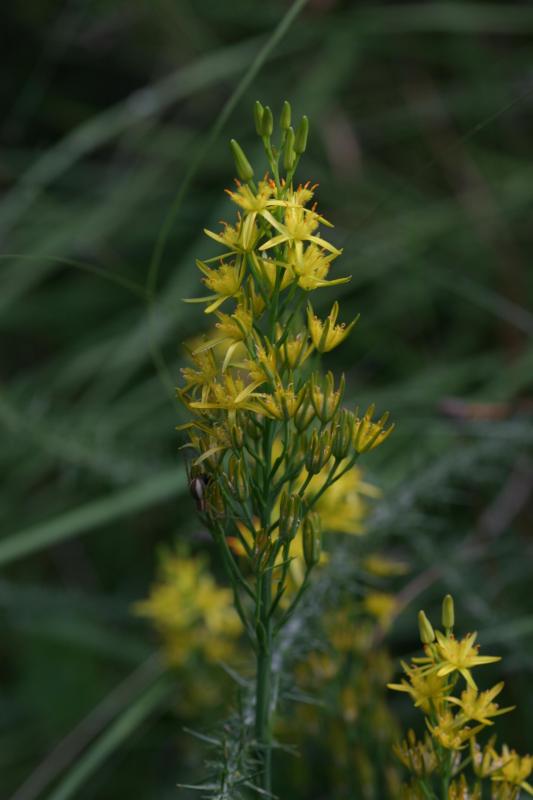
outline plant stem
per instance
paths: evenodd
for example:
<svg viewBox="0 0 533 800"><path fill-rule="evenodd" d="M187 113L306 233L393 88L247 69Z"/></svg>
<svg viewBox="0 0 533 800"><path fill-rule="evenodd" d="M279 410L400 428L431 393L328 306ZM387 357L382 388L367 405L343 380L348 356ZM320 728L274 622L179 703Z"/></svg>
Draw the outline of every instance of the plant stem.
<svg viewBox="0 0 533 800"><path fill-rule="evenodd" d="M265 575L262 580L261 593L260 613L258 623L258 630L256 700L255 734L259 748L262 765L261 776L261 787L267 792L271 792L271 745L272 741L271 726L271 695L272 673L272 625L269 613L271 602L271 582L270 575Z"/></svg>

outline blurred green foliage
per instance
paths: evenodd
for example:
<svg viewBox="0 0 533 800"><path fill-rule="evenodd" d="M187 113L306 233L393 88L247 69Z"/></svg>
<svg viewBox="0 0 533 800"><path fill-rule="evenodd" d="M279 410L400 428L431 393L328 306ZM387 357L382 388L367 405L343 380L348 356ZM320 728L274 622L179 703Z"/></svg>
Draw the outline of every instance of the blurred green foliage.
<svg viewBox="0 0 533 800"><path fill-rule="evenodd" d="M286 2L155 0L44 0L5 6L0 221L2 248L0 278L2 471L0 768L2 799L175 798L177 781L196 781L202 769L203 746L182 731L183 724L205 729L223 713L217 703L190 721L180 702L180 685L159 664L153 635L131 612L131 604L148 592L160 543L186 538L198 549L210 549L186 493L186 475L174 428L181 418L172 390L185 353L181 343L202 330L202 313L180 300L199 292L194 257L214 254L201 232L226 214L233 166L226 141L233 135L253 153L252 105L256 97L278 110L286 97L312 120L309 151L302 180L318 181L321 210L335 225L335 242L344 248L342 274L353 273L352 283L329 291L327 302L342 294L346 317L363 314L354 334L336 355L337 367L347 371L350 398L364 407L371 398L392 412L398 431L371 459L372 477L386 492L369 525L372 548L390 550L410 561L411 575L393 583L407 605L387 638L396 656L415 648L412 621L421 598L428 609L449 589L486 646L505 655L506 702L520 705L509 722L509 743L523 750L533 747L528 721L533 713L533 626L531 521L533 374L532 251L533 158L533 10L529 2L352 2L309 0L277 42L272 35L289 6ZM339 796L326 771L317 767L312 798ZM292 762L284 756L286 787Z"/></svg>

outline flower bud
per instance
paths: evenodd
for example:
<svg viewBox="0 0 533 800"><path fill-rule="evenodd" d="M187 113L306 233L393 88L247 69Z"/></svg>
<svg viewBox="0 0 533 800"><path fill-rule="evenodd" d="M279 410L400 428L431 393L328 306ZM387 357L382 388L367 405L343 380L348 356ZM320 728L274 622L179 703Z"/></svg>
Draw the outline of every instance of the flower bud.
<svg viewBox="0 0 533 800"><path fill-rule="evenodd" d="M299 125L296 131L294 149L297 154L301 155L305 152L307 145L308 134L309 128L309 122L307 116L304 115L301 120Z"/></svg>
<svg viewBox="0 0 533 800"><path fill-rule="evenodd" d="M303 525L303 550L305 563L308 570L311 570L315 565L319 563L321 552L321 542L322 538L321 521L320 516L315 512L311 512L305 519Z"/></svg>
<svg viewBox="0 0 533 800"><path fill-rule="evenodd" d="M296 155L294 149L294 144L295 138L293 128L289 127L287 131L284 147L283 162L284 169L288 172L293 169L295 163Z"/></svg>
<svg viewBox="0 0 533 800"><path fill-rule="evenodd" d="M251 180L254 176L254 172L252 167L242 149L236 140L232 139L230 141L230 146L234 160L238 176L242 181L247 182Z"/></svg>
<svg viewBox="0 0 533 800"><path fill-rule="evenodd" d="M294 337L290 337L286 339L279 349L279 356L283 365L291 370L293 370L301 366L312 352L312 348L308 343L307 338L304 334L300 333Z"/></svg>
<svg viewBox="0 0 533 800"><path fill-rule="evenodd" d="M332 447L332 453L336 460L341 460L347 457L352 447L353 432L355 420L354 415L346 409L340 411L336 420L333 424Z"/></svg>
<svg viewBox="0 0 533 800"><path fill-rule="evenodd" d="M257 135L262 136L262 120L264 109L263 105L257 100L254 105L254 118Z"/></svg>
<svg viewBox="0 0 533 800"><path fill-rule="evenodd" d="M304 461L307 471L312 474L318 474L329 460L331 456L331 447L329 434L325 432L318 434L316 430L312 432L311 438L305 451Z"/></svg>
<svg viewBox="0 0 533 800"><path fill-rule="evenodd" d="M442 609L442 623L443 627L447 630L453 629L455 620L454 617L454 603L453 598L449 593L443 598Z"/></svg>
<svg viewBox="0 0 533 800"><path fill-rule="evenodd" d="M294 494L289 495L285 492L281 495L280 506L279 529L280 539L286 542L290 542L296 534L301 521L302 509L302 500L298 495Z"/></svg>
<svg viewBox="0 0 533 800"><path fill-rule="evenodd" d="M269 106L264 107L261 122L261 136L264 138L268 138L271 136L273 129L273 115L271 110Z"/></svg>
<svg viewBox="0 0 533 800"><path fill-rule="evenodd" d="M357 418L354 427L354 439L353 443L357 452L361 454L373 449L385 441L393 430L395 425L388 426L390 428L384 429L389 416L388 411L376 422L372 421L375 408L372 404L367 410L361 419Z"/></svg>
<svg viewBox="0 0 533 800"><path fill-rule="evenodd" d="M242 450L244 442L244 436L243 431L241 427L237 425L233 425L230 431L230 438L233 449L238 451Z"/></svg>
<svg viewBox="0 0 533 800"><path fill-rule="evenodd" d="M240 502L243 502L247 500L249 496L249 487L242 460L233 455L232 455L228 462L228 480L231 492L236 499Z"/></svg>
<svg viewBox="0 0 533 800"><path fill-rule="evenodd" d="M315 374L311 378L311 383L310 394L311 402L317 415L321 422L326 423L332 420L339 409L344 394L345 384L345 379L343 374L341 377L338 390L334 391L334 378L332 373L329 371L325 377L324 390L319 386Z"/></svg>
<svg viewBox="0 0 533 800"><path fill-rule="evenodd" d="M303 433L315 418L315 411L307 398L299 407L294 417L294 423L296 428L299 433Z"/></svg>
<svg viewBox="0 0 533 800"><path fill-rule="evenodd" d="M291 107L289 102L285 99L282 109L280 117L280 127L282 131L286 131L289 129L291 122Z"/></svg>
<svg viewBox="0 0 533 800"><path fill-rule="evenodd" d="M424 611L420 610L418 616L419 631L421 642L424 644L428 644L432 643L435 639L435 634L432 626Z"/></svg>

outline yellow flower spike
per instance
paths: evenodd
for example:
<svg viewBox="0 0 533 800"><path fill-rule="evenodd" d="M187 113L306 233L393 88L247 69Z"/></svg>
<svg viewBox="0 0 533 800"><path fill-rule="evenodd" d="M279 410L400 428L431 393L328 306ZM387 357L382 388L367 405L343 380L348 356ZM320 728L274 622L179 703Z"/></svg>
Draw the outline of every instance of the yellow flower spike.
<svg viewBox="0 0 533 800"><path fill-rule="evenodd" d="M348 325L343 324L337 325L336 323L339 311L339 303L335 301L330 312L324 323L316 316L310 303L308 304L307 313L308 326L311 339L316 349L321 353L327 352L338 346L349 334L359 319L359 315Z"/></svg>
<svg viewBox="0 0 533 800"><path fill-rule="evenodd" d="M354 429L354 446L356 451L361 454L373 449L383 443L393 431L395 426L391 424L387 430L385 426L389 416L388 411L376 422L372 422L372 418L374 413L374 407L372 404L367 410L363 418L357 419Z"/></svg>
<svg viewBox="0 0 533 800"><path fill-rule="evenodd" d="M441 678L456 671L460 673L471 688L476 689L476 685L470 671L473 667L499 661L501 657L483 656L478 655L479 647L475 643L477 637L476 633L469 634L459 641L453 635L445 636L438 630L436 634L437 642L437 652L440 660L437 673Z"/></svg>
<svg viewBox="0 0 533 800"><path fill-rule="evenodd" d="M501 692L504 686L503 680L490 689L481 692L469 685L461 694L461 699L451 696L444 698L449 702L458 706L466 720L472 720L477 721L485 725L492 725L493 723L490 718L504 714L514 710L515 706L503 708L499 708L498 704L493 702L494 698Z"/></svg>

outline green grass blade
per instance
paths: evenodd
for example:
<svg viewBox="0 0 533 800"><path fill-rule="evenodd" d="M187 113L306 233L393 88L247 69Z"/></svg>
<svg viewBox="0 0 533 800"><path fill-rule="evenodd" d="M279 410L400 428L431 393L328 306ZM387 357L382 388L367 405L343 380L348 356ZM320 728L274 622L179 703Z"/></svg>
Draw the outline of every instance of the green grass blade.
<svg viewBox="0 0 533 800"><path fill-rule="evenodd" d="M102 765L162 704L170 695L174 684L166 677L161 679L123 713L80 759L59 785L49 796L48 800L69 800Z"/></svg>
<svg viewBox="0 0 533 800"><path fill-rule="evenodd" d="M90 531L109 523L123 516L137 512L179 493L185 486L185 475L181 466L162 473L153 478L111 495L89 503L60 515L44 523L36 525L8 536L0 544L0 567L39 551L49 546Z"/></svg>

